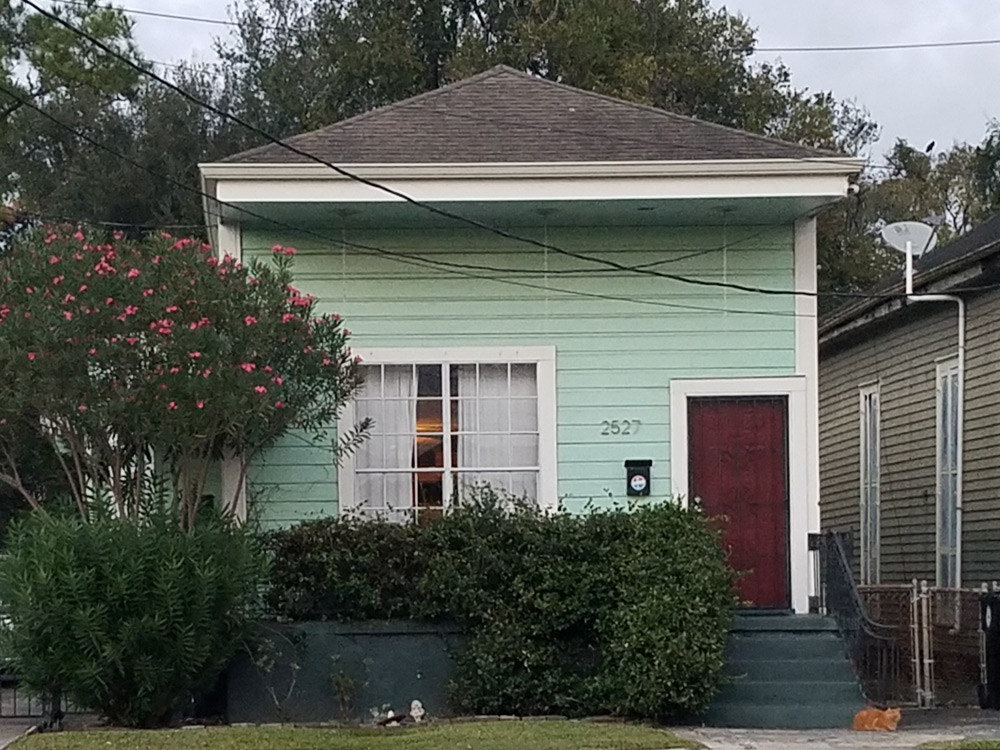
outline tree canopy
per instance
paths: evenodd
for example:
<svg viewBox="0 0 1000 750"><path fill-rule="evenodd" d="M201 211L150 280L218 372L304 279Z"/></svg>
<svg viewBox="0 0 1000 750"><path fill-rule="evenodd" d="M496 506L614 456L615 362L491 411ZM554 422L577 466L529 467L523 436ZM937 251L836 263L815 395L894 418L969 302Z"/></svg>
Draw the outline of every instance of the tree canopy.
<svg viewBox="0 0 1000 750"><path fill-rule="evenodd" d="M553 80L762 134L867 157L880 132L864 107L828 92L797 89L785 64L755 63L756 31L747 18L702 0L404 0L234 0L232 33L216 42L220 65L185 64L166 73L178 86L280 138L315 128L462 78L500 62ZM197 164L260 143L258 137L124 66L53 22L0 0L0 84L101 144L140 164L140 168L119 159L0 92L0 161L11 166L0 177L0 195L46 217L116 222L138 228L178 224L196 231L202 220L200 196L175 184L198 186ZM1000 206L1000 128L992 124L980 145L959 144L931 155L900 140L886 157L889 169L871 169L859 178L859 192L820 218L820 288L830 291L857 290L874 282L898 261L883 251L876 235L880 222L944 214L948 233L962 233ZM59 12L129 57L140 60L127 14L92 1L62 5ZM104 177L95 188L93 174Z"/></svg>

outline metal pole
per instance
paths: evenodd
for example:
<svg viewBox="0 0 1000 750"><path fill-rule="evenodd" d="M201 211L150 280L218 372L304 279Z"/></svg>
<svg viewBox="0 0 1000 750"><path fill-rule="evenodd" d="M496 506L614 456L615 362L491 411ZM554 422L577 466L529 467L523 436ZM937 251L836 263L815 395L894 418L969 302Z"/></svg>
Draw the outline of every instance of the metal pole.
<svg viewBox="0 0 1000 750"><path fill-rule="evenodd" d="M919 591L917 579L913 579L911 590L911 611L910 615L913 662L913 676L915 696L918 707L923 707L923 688L921 676L922 671L920 653L919 618Z"/></svg>
<svg viewBox="0 0 1000 750"><path fill-rule="evenodd" d="M908 302L955 302L958 308L957 379L956 410L957 414L956 443L956 474L955 503L956 507L955 530L955 587L962 588L962 518L963 514L964 434L965 376L966 354L966 303L960 296L944 294L913 294L913 271L912 242L906 241L906 290Z"/></svg>
<svg viewBox="0 0 1000 750"><path fill-rule="evenodd" d="M906 266L906 295L913 295L913 265L912 242L908 240L905 244Z"/></svg>
<svg viewBox="0 0 1000 750"><path fill-rule="evenodd" d="M921 629L923 660L924 704L923 708L931 708L934 700L933 679L933 656L931 652L931 620L930 593L925 579L921 583Z"/></svg>

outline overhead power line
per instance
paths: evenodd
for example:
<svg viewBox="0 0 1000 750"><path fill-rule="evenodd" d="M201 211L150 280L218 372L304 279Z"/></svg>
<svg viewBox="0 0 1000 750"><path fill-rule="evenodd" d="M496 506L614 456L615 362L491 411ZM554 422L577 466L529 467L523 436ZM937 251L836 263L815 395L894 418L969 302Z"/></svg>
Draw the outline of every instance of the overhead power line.
<svg viewBox="0 0 1000 750"><path fill-rule="evenodd" d="M960 40L929 42L897 43L860 45L812 46L786 47L757 47L753 52L764 53L803 53L848 52L885 51L967 47L1000 45L1000 39L980 39L978 40Z"/></svg>
<svg viewBox="0 0 1000 750"><path fill-rule="evenodd" d="M316 237L326 243L382 256L403 264L424 268L441 268L457 275L553 293L584 298L607 300L654 307L729 314L811 318L817 315L793 312L720 308L631 297L627 297L555 287L547 284L534 284L519 280L473 273L460 265L354 242L320 233L310 229L289 224L217 198L166 175L159 173L94 139L85 133L67 124L0 83L0 91L45 117L61 128L141 170L204 198L270 224L290 230L295 233ZM817 295L843 299L848 298L874 299L886 301L905 297L905 293L854 293L830 292ZM769 229L764 229L742 238L735 243L701 250L673 260L682 260L711 252L719 252L764 233ZM982 286L963 288L967 293L1000 290L1000 283ZM139 228L143 225L131 225L115 222L84 222L109 227L124 227ZM177 228L189 228L196 225L171 225ZM468 268L489 270L489 267L468 266ZM509 273L514 269L496 269L503 273ZM532 273L539 275L538 269L531 269ZM551 272L542 271L542 275L549 276ZM62 217L59 221L69 221Z"/></svg>
<svg viewBox="0 0 1000 750"><path fill-rule="evenodd" d="M239 27L239 22L225 19L195 16L137 9L133 8L110 6L114 9L133 15L143 16L206 24L233 27ZM63 4L80 7L92 7L90 3L79 0L58 0ZM273 26L263 26L268 30L278 30Z"/></svg>
<svg viewBox="0 0 1000 750"><path fill-rule="evenodd" d="M617 262L566 249L552 244L504 230L429 203L418 200L401 191L355 173L286 142L233 114L197 98L185 90L119 53L98 39L59 16L46 10L32 0L21 0L27 5L44 15L145 76L153 79L200 107L227 119L256 134L273 144L313 162L326 166L341 176L385 193L430 213L460 222L510 240L539 248L590 263L598 264L618 271L633 272L639 275L654 276L693 286L728 289L771 296L796 296L819 297L820 293L811 291L764 288L722 281L687 277L646 268L636 269Z"/></svg>
<svg viewBox="0 0 1000 750"><path fill-rule="evenodd" d="M988 46L1000 44L1000 39L978 39L976 40L950 40L904 43L887 43L873 44L814 46L789 46L755 47L754 53L809 53L882 51ZM119 6L117 9L126 13L135 15L230 27L239 27L240 23L233 20L145 10ZM63 4L84 7L90 5L82 0L60 0ZM265 30L282 30L277 26L264 24L259 27Z"/></svg>
<svg viewBox="0 0 1000 750"><path fill-rule="evenodd" d="M129 164L155 177L166 181L192 193L272 225L317 238L330 245L353 249L362 253L382 256L399 263L422 268L442 269L456 275L552 293L583 298L621 302L664 309L677 309L689 311L762 316L797 317L816 317L815 315L792 312L707 307L707 306L630 297L623 297L607 294L554 287L549 284L536 284L524 281L472 272L455 264L354 242L324 234L311 229L292 225L232 203L220 200L211 195L152 169L104 144L85 133L69 125L0 83L1 91L77 137ZM715 253L723 248L710 248Z"/></svg>

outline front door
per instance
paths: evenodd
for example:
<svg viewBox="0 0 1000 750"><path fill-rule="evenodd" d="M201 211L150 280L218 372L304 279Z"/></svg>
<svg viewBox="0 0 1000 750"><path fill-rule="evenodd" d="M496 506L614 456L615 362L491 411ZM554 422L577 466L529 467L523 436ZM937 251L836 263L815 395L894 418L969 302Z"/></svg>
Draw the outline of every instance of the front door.
<svg viewBox="0 0 1000 750"><path fill-rule="evenodd" d="M728 552L730 565L742 574L737 588L743 606L759 608L789 608L788 529L788 468L787 397L759 397L689 398L688 404L689 448L689 493L693 501L700 504L706 514L721 524L724 545Z"/></svg>

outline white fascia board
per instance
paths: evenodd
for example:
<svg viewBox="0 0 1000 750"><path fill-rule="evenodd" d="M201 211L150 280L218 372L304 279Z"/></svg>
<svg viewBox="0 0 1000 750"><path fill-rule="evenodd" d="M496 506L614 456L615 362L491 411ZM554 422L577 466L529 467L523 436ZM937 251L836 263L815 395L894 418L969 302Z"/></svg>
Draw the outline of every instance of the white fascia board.
<svg viewBox="0 0 1000 750"><path fill-rule="evenodd" d="M847 195L848 177L842 173L795 175L667 176L567 177L541 176L499 179L465 178L444 178L380 179L380 185L421 202L499 201L633 200L776 198L814 197L832 200ZM215 195L221 201L239 203L368 203L401 202L402 198L385 190L358 182L341 179L219 179Z"/></svg>
<svg viewBox="0 0 1000 750"><path fill-rule="evenodd" d="M829 158L656 161L591 162L416 163L412 164L346 164L337 166L355 176L370 179L502 179L533 177L655 177L835 174L848 176L858 173L865 165L865 160L846 157ZM203 163L198 166L205 177L217 179L348 180L352 179L320 163L291 164L216 163Z"/></svg>

